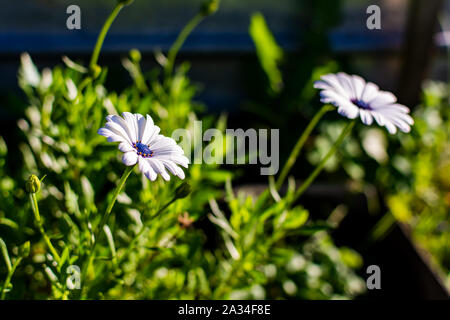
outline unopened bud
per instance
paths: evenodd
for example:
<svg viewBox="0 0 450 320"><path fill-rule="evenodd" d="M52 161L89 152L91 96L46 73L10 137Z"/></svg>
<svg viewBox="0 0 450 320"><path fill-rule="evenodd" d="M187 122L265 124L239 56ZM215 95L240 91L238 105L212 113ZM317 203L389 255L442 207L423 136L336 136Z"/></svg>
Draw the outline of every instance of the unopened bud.
<svg viewBox="0 0 450 320"><path fill-rule="evenodd" d="M135 0L118 0L118 3L121 3L125 6L130 4Z"/></svg>
<svg viewBox="0 0 450 320"><path fill-rule="evenodd" d="M220 1L218 0L208 0L201 5L200 12L203 16L208 16L213 14L218 10Z"/></svg>
<svg viewBox="0 0 450 320"><path fill-rule="evenodd" d="M176 189L175 194L175 198L177 199L181 199L186 197L190 194L192 190L190 184L186 183L188 182L184 182Z"/></svg>
<svg viewBox="0 0 450 320"><path fill-rule="evenodd" d="M26 191L29 193L35 193L39 192L41 184L41 182L37 176L35 175L31 175L28 179L26 183Z"/></svg>
<svg viewBox="0 0 450 320"><path fill-rule="evenodd" d="M136 49L132 49L129 54L132 61L137 62L139 62L141 59L141 53Z"/></svg>

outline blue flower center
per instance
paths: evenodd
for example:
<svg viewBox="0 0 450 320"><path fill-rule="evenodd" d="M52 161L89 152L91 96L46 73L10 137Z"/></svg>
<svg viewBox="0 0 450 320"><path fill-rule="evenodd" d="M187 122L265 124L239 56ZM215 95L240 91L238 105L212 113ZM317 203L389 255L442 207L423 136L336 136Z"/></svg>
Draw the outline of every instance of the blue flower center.
<svg viewBox="0 0 450 320"><path fill-rule="evenodd" d="M362 100L358 99L352 99L351 102L361 109L368 110L372 110L370 104Z"/></svg>
<svg viewBox="0 0 450 320"><path fill-rule="evenodd" d="M152 157L154 152L151 150L150 150L149 146L142 143L140 142L142 141L138 141L135 143L133 143L133 146L136 150L138 155L143 156L141 157L147 158Z"/></svg>

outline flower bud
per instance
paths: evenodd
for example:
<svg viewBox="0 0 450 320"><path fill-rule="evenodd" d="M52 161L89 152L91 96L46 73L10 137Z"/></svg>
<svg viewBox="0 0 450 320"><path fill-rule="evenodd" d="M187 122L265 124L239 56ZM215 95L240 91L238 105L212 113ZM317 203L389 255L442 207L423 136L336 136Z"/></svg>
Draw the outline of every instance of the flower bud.
<svg viewBox="0 0 450 320"><path fill-rule="evenodd" d="M181 199L186 197L190 194L192 190L190 184L186 183L188 182L183 182L180 186L179 185L175 191L175 198L177 199Z"/></svg>
<svg viewBox="0 0 450 320"><path fill-rule="evenodd" d="M132 49L129 54L132 61L135 62L139 62L141 59L141 53L136 49Z"/></svg>
<svg viewBox="0 0 450 320"><path fill-rule="evenodd" d="M118 0L118 3L122 3L125 7L126 6L132 3L134 0Z"/></svg>
<svg viewBox="0 0 450 320"><path fill-rule="evenodd" d="M205 17L213 14L218 10L220 1L218 0L208 0L202 4L200 9L200 13Z"/></svg>
<svg viewBox="0 0 450 320"><path fill-rule="evenodd" d="M30 193L35 193L39 192L41 184L41 182L37 176L35 175L31 175L28 179L26 183L26 191Z"/></svg>

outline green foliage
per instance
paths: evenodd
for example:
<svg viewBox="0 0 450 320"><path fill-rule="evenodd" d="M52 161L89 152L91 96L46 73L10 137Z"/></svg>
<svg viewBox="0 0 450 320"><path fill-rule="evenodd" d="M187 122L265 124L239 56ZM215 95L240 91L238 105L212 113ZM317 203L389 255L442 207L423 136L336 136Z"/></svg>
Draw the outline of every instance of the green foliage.
<svg viewBox="0 0 450 320"><path fill-rule="evenodd" d="M385 179L386 187L390 192L387 201L393 215L399 220L408 223L412 228L413 237L422 245L430 251L435 260L445 271L450 282L450 253L448 249L450 245L450 118L450 88L447 83L429 82L424 85L423 102L414 114L415 126L410 136L402 136L399 142L405 152L394 157L392 170L400 177L394 182ZM385 171L380 171L379 176L387 175Z"/></svg>
<svg viewBox="0 0 450 320"><path fill-rule="evenodd" d="M19 84L26 96L28 105L24 118L18 121L22 136L18 146L23 159L18 173L9 167L7 145L0 138L0 243L4 264L0 264L0 273L2 297L14 299L161 299L298 298L313 299L352 298L364 291L363 283L353 270L361 266L361 258L353 251L335 246L328 232L330 223L312 219L308 211L300 206L290 207L294 186L284 198L272 191L272 198L260 205L257 197L234 192L231 186L232 173L212 164L191 164L186 173L186 184L173 179L167 182L159 178L153 183L138 174L131 174L99 236L94 236L102 224L102 215L113 197L113 191L124 169L117 146L106 142L96 131L104 124L106 114L118 114L125 111L151 115L163 134L169 136L176 129L184 128L191 131L203 108L193 100L199 89L187 77L189 65L184 63L172 69L177 50L198 20L192 20L171 51L170 68L164 55L157 53L157 59L161 67L144 73L140 67L141 54L135 49L122 62L134 82L120 92L110 91L105 84L109 69L95 65L91 70L82 64L63 57L64 65L39 71L27 54L22 55L22 64L19 73ZM260 16L255 16L251 27L262 51L269 50L261 55L275 89L282 81L276 69L282 54ZM44 178L29 202L25 181L32 174ZM203 116L203 130L213 126L224 131L227 119ZM70 271L74 265L82 269L81 290L72 287ZM95 263L89 264L91 255Z"/></svg>
<svg viewBox="0 0 450 320"><path fill-rule="evenodd" d="M250 35L252 38L255 46L259 61L268 79L272 92L279 93L283 84L282 76L278 66L283 57L283 52L277 43L266 23L265 19L261 13L256 13L252 15L249 30Z"/></svg>

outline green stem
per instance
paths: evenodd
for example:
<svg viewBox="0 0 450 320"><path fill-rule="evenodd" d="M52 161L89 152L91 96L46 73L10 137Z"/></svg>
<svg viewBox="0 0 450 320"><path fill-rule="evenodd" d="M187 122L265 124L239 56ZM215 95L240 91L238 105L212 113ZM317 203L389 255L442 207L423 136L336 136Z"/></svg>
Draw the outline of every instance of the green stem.
<svg viewBox="0 0 450 320"><path fill-rule="evenodd" d="M6 296L6 291L11 281L11 279L17 267L20 263L22 259L22 257L19 257L13 264L12 268L9 271L4 283L2 289L0 297L0 300L4 300Z"/></svg>
<svg viewBox="0 0 450 320"><path fill-rule="evenodd" d="M325 156L320 162L314 170L305 181L299 188L295 193L293 197L290 201L291 206L304 192L315 179L322 170L327 162L334 154L342 143L346 136L350 133L352 129L355 124L356 120L353 120L347 124L347 125L342 131L340 135L335 142L331 148Z"/></svg>
<svg viewBox="0 0 450 320"><path fill-rule="evenodd" d="M37 198L35 193L31 193L30 195L30 199L32 204L33 211L35 218L35 220L38 226L40 232L47 246L51 252L59 267L60 260L60 257L56 250L52 244L50 239L46 233L42 223L41 216L40 218L38 203Z"/></svg>
<svg viewBox="0 0 450 320"><path fill-rule="evenodd" d="M125 5L122 1L118 1L115 6L113 10L105 22L97 39L97 41L92 55L91 58L89 66L92 70L97 64L98 58L105 38L107 33L116 17L120 11Z"/></svg>
<svg viewBox="0 0 450 320"><path fill-rule="evenodd" d="M299 155L302 148L310 134L324 114L334 108L329 105L324 105L315 115L299 138L291 153L280 174L276 182L275 186L277 191L281 187L285 180L288 174L295 163Z"/></svg>
<svg viewBox="0 0 450 320"><path fill-rule="evenodd" d="M102 232L103 228L107 222L117 198L125 184L127 179L133 170L136 165L127 167L122 176L115 190L112 198L99 224L96 229L96 231L94 234L94 241L92 245L88 256L86 265L82 271L82 275L81 279L83 288L84 288L84 281L88 270L94 258L94 253L96 246L100 239Z"/></svg>
<svg viewBox="0 0 450 320"><path fill-rule="evenodd" d="M299 138L281 172L275 184L277 192L283 184L286 178L296 161L304 145L312 131L316 126L319 121L323 116L327 112L333 109L333 107L329 105L324 105L315 115L303 132ZM256 210L261 209L270 194L269 189L265 189L258 199L255 205Z"/></svg>
<svg viewBox="0 0 450 320"><path fill-rule="evenodd" d="M126 181L136 165L135 163L135 165L127 167L122 176L115 190L112 198L104 214L100 223L97 228L94 239L95 240L92 249L94 249L96 244L98 241L98 239L102 233L103 228L105 224L106 224L108 220L117 198L120 193L126 182Z"/></svg>
<svg viewBox="0 0 450 320"><path fill-rule="evenodd" d="M180 49L183 44L189 35L198 24L203 20L205 16L200 13L196 14L183 29L178 36L176 40L169 50L167 58L167 63L165 67L165 73L166 77L170 76L172 72L175 61L176 56Z"/></svg>

